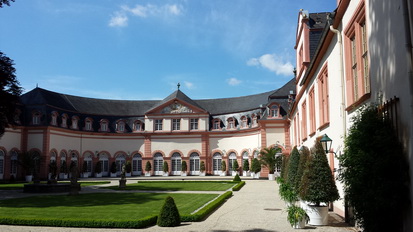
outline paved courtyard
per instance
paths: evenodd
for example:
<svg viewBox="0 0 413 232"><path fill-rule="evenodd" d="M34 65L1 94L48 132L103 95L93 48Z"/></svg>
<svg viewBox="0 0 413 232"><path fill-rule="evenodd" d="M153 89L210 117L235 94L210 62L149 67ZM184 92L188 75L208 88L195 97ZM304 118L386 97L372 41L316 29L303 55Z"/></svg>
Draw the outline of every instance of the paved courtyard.
<svg viewBox="0 0 413 232"><path fill-rule="evenodd" d="M144 229L138 231L214 231L218 232L231 231L272 231L276 232L293 231L297 231L290 226L286 218L285 204L278 196L278 186L275 181L261 180L250 180L246 181L246 185L238 192L234 192L234 195L223 205L205 220L201 222L183 223L181 226L172 228L164 228L156 226ZM136 231L136 229L102 229L80 228L64 228L17 226L12 226L0 225L0 231L5 232L37 232L46 231L55 232L59 231L67 232L88 231L92 232L103 231L111 232L120 231ZM343 222L342 218L333 213L329 213L329 226L307 226L305 230L317 232L334 232L357 231L353 228ZM98 191L93 187L86 187L81 191L84 193ZM2 190L0 199L8 198ZM18 197L24 196L23 193L19 193ZM118 184L116 179L112 184Z"/></svg>

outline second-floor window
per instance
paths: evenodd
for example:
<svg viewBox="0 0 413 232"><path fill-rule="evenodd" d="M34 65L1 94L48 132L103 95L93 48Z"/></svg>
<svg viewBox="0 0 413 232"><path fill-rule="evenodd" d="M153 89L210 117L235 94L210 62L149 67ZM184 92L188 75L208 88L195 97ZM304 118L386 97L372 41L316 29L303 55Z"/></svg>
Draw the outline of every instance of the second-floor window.
<svg viewBox="0 0 413 232"><path fill-rule="evenodd" d="M72 129L78 129L78 118L77 117L73 117L72 120Z"/></svg>
<svg viewBox="0 0 413 232"><path fill-rule="evenodd" d="M180 130L180 119L172 119L172 130Z"/></svg>
<svg viewBox="0 0 413 232"><path fill-rule="evenodd" d="M241 119L241 127L244 128L248 127L248 121L246 116L243 116Z"/></svg>
<svg viewBox="0 0 413 232"><path fill-rule="evenodd" d="M230 118L229 120L228 118L228 129L235 129L235 122L234 118Z"/></svg>
<svg viewBox="0 0 413 232"><path fill-rule="evenodd" d="M66 128L67 126L67 115L65 114L63 115L62 116L62 120L61 127Z"/></svg>
<svg viewBox="0 0 413 232"><path fill-rule="evenodd" d="M90 131L92 130L92 121L90 119L86 119L85 124L85 130Z"/></svg>
<svg viewBox="0 0 413 232"><path fill-rule="evenodd" d="M39 112L35 112L34 114L33 112L32 120L32 124L34 125L38 125L40 124L40 120L41 114Z"/></svg>
<svg viewBox="0 0 413 232"><path fill-rule="evenodd" d="M190 119L190 130L198 130L198 119Z"/></svg>
<svg viewBox="0 0 413 232"><path fill-rule="evenodd" d="M270 108L270 117L278 117L279 115L279 109L278 105L272 105Z"/></svg>
<svg viewBox="0 0 413 232"><path fill-rule="evenodd" d="M125 122L123 121L119 121L117 124L117 131L120 132L124 132L125 130Z"/></svg>
<svg viewBox="0 0 413 232"><path fill-rule="evenodd" d="M213 123L213 129L217 130L220 129L220 121L219 120L215 120Z"/></svg>
<svg viewBox="0 0 413 232"><path fill-rule="evenodd" d="M162 121L164 120L160 119L156 119L155 122L155 131L161 131L162 129Z"/></svg>
<svg viewBox="0 0 413 232"><path fill-rule="evenodd" d="M139 122L135 122L135 131L141 131L142 129L141 123L138 121Z"/></svg>
<svg viewBox="0 0 413 232"><path fill-rule="evenodd" d="M108 122L107 121L103 121L101 122L101 126L100 130L103 132L107 132L108 130Z"/></svg>

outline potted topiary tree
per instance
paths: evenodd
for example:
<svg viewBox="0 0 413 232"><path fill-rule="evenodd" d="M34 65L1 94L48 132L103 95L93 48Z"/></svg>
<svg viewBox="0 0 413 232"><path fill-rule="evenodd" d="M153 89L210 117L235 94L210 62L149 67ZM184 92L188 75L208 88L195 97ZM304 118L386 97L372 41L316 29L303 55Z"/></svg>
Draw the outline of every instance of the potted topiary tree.
<svg viewBox="0 0 413 232"><path fill-rule="evenodd" d="M250 172L249 163L248 159L245 159L243 163L243 176L250 176Z"/></svg>
<svg viewBox="0 0 413 232"><path fill-rule="evenodd" d="M206 175L205 170L206 170L204 161L201 161L200 166L200 174L198 175L203 176L205 176Z"/></svg>
<svg viewBox="0 0 413 232"><path fill-rule="evenodd" d="M324 150L320 142L317 141L312 152L312 156L307 163L301 182L299 190L299 195L302 200L309 202L307 213L310 219L309 224L314 225L328 225L328 209L327 204L339 199L339 194Z"/></svg>
<svg viewBox="0 0 413 232"><path fill-rule="evenodd" d="M287 219L291 225L294 229L300 229L305 228L305 225L309 218L305 210L302 208L298 206L294 205L291 205L287 207Z"/></svg>
<svg viewBox="0 0 413 232"><path fill-rule="evenodd" d="M252 161L251 165L251 169L252 175L254 179L259 179L260 177L261 165L258 159L256 158L255 157Z"/></svg>
<svg viewBox="0 0 413 232"><path fill-rule="evenodd" d="M59 178L62 179L67 179L68 177L67 173L68 171L67 165L65 160L63 160L60 166L60 171Z"/></svg>
<svg viewBox="0 0 413 232"><path fill-rule="evenodd" d="M298 150L296 146L295 146L292 151L290 155L288 166L288 170L286 182L290 184L295 190L299 190L297 189L295 189L298 176L297 178L297 175L300 158L300 155Z"/></svg>
<svg viewBox="0 0 413 232"><path fill-rule="evenodd" d="M127 160L129 161L126 161L125 165L126 175L125 173L126 177L131 177L132 167L131 161Z"/></svg>
<svg viewBox="0 0 413 232"><path fill-rule="evenodd" d="M168 163L169 162L165 161L163 163L163 176L169 176L169 168Z"/></svg>
<svg viewBox="0 0 413 232"><path fill-rule="evenodd" d="M298 194L291 185L282 178L278 178L277 181L277 182L279 185L279 192L280 198L286 202L287 207L291 205L293 205L299 200L298 198Z"/></svg>
<svg viewBox="0 0 413 232"><path fill-rule="evenodd" d="M87 161L84 161L82 167L83 176L84 178L88 178L89 176L89 174L87 165Z"/></svg>
<svg viewBox="0 0 413 232"><path fill-rule="evenodd" d="M25 178L26 182L30 182L32 181L35 170L36 163L35 158L33 154L29 152L24 152L20 153L18 157L19 157L18 163L23 167L25 174Z"/></svg>
<svg viewBox="0 0 413 232"><path fill-rule="evenodd" d="M238 174L239 166L238 161L236 160L234 160L232 166L232 176L236 176Z"/></svg>
<svg viewBox="0 0 413 232"><path fill-rule="evenodd" d="M151 165L150 161L147 161L145 167L145 176L151 176Z"/></svg>
<svg viewBox="0 0 413 232"><path fill-rule="evenodd" d="M112 162L110 170L111 172L110 176L112 177L116 177L117 175L117 167L116 162Z"/></svg>
<svg viewBox="0 0 413 232"><path fill-rule="evenodd" d="M269 171L268 178L270 180L275 180L274 172L275 172L276 159L276 155L277 153L281 153L281 148L277 147L271 147L269 148L264 148L260 151L260 155L259 158L262 165L266 167Z"/></svg>
<svg viewBox="0 0 413 232"><path fill-rule="evenodd" d="M52 183L56 182L57 176L57 167L56 160L55 162L54 160L50 162L49 167L49 175L50 173L49 181L50 183L54 182Z"/></svg>
<svg viewBox="0 0 413 232"><path fill-rule="evenodd" d="M226 176L226 163L223 159L221 163L221 172L220 176Z"/></svg>
<svg viewBox="0 0 413 232"><path fill-rule="evenodd" d="M182 161L181 168L181 176L187 176L187 165L186 161Z"/></svg>
<svg viewBox="0 0 413 232"><path fill-rule="evenodd" d="M102 177L102 172L101 174L102 168L102 162L100 161L98 161L95 166L95 177L99 178Z"/></svg>

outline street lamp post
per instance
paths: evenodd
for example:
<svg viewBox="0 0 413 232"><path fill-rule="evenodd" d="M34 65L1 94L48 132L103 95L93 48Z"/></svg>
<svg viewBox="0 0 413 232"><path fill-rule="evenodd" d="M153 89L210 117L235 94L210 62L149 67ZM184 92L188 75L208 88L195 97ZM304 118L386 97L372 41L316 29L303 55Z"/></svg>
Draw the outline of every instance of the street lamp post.
<svg viewBox="0 0 413 232"><path fill-rule="evenodd" d="M328 134L324 134L320 141L321 144L326 154L330 153L332 143L332 139L331 139L326 135Z"/></svg>

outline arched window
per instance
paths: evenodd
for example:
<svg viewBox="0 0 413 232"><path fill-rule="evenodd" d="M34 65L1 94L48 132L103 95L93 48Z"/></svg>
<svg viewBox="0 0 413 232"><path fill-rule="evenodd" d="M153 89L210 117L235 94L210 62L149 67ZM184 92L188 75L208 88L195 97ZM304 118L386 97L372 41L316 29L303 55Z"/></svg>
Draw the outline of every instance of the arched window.
<svg viewBox="0 0 413 232"><path fill-rule="evenodd" d="M200 158L198 153L194 152L190 154L190 175L199 175L200 167Z"/></svg>
<svg viewBox="0 0 413 232"><path fill-rule="evenodd" d="M35 111L34 113L33 111L32 118L32 124L35 125L40 125L41 117L41 113L37 111Z"/></svg>
<svg viewBox="0 0 413 232"><path fill-rule="evenodd" d="M18 155L16 151L11 151L11 165L10 174L14 176L15 177L16 177L18 170Z"/></svg>
<svg viewBox="0 0 413 232"><path fill-rule="evenodd" d="M122 171L122 168L126 161L126 156L125 154L121 154L117 156L116 159L117 175L120 175Z"/></svg>
<svg viewBox="0 0 413 232"><path fill-rule="evenodd" d="M279 117L279 106L275 104L273 105L271 105L269 111L270 109L269 115L274 118Z"/></svg>
<svg viewBox="0 0 413 232"><path fill-rule="evenodd" d="M77 130L78 128L78 124L79 118L77 116L73 116L72 119L72 123L71 128Z"/></svg>
<svg viewBox="0 0 413 232"><path fill-rule="evenodd" d="M141 121L136 121L134 124L134 131L142 131L143 130Z"/></svg>
<svg viewBox="0 0 413 232"><path fill-rule="evenodd" d="M109 174L109 155L105 153L98 154L99 156L99 161L101 161L102 169L101 167L102 173L101 171L103 177L104 176L108 176Z"/></svg>
<svg viewBox="0 0 413 232"><path fill-rule="evenodd" d="M90 153L86 153L84 157L84 162L86 162L86 172L87 172L86 174L88 177L91 176L92 168L92 154Z"/></svg>
<svg viewBox="0 0 413 232"><path fill-rule="evenodd" d="M214 152L213 159L213 173L214 175L218 175L222 172L221 171L222 155L218 152L216 152L215 154Z"/></svg>
<svg viewBox="0 0 413 232"><path fill-rule="evenodd" d="M84 130L88 131L92 131L93 130L92 126L93 120L90 118L86 118L85 121L85 126Z"/></svg>
<svg viewBox="0 0 413 232"><path fill-rule="evenodd" d="M116 130L119 132L125 132L125 122L122 120L121 120L117 122L116 126Z"/></svg>
<svg viewBox="0 0 413 232"><path fill-rule="evenodd" d="M0 179L3 179L4 175L4 166L5 154L3 150L0 150Z"/></svg>
<svg viewBox="0 0 413 232"><path fill-rule="evenodd" d="M232 117L228 119L228 124L227 129L235 129L235 119Z"/></svg>
<svg viewBox="0 0 413 232"><path fill-rule="evenodd" d="M58 114L56 111L53 111L51 114L51 120L50 124L54 126L57 126L57 122Z"/></svg>
<svg viewBox="0 0 413 232"><path fill-rule="evenodd" d="M171 158L171 166L172 175L180 175L181 173L181 165L182 161L180 153L174 152Z"/></svg>
<svg viewBox="0 0 413 232"><path fill-rule="evenodd" d="M237 162L236 154L233 152L231 152L228 157L229 160L228 165L228 170L229 172L236 171L238 170L233 170L234 161L235 162Z"/></svg>
<svg viewBox="0 0 413 232"><path fill-rule="evenodd" d="M153 158L154 164L154 175L163 175L163 157L161 153L156 153Z"/></svg>
<svg viewBox="0 0 413 232"><path fill-rule="evenodd" d="M252 126L255 127L258 125L257 120L258 122L258 118L256 114L253 114L252 117Z"/></svg>
<svg viewBox="0 0 413 232"><path fill-rule="evenodd" d="M132 161L132 174L135 175L141 175L142 173L142 156L138 153L134 155Z"/></svg>
<svg viewBox="0 0 413 232"><path fill-rule="evenodd" d="M100 122L100 131L103 132L108 132L108 120L104 119L103 118Z"/></svg>
<svg viewBox="0 0 413 232"><path fill-rule="evenodd" d="M221 129L221 123L220 119L214 119L213 122L213 128L214 130L218 130Z"/></svg>
<svg viewBox="0 0 413 232"><path fill-rule="evenodd" d="M248 118L246 116L242 116L241 119L241 128L247 128L248 126Z"/></svg>
<svg viewBox="0 0 413 232"><path fill-rule="evenodd" d="M61 119L62 117L61 127L66 128L67 128L67 122L68 118L67 114L62 114Z"/></svg>

